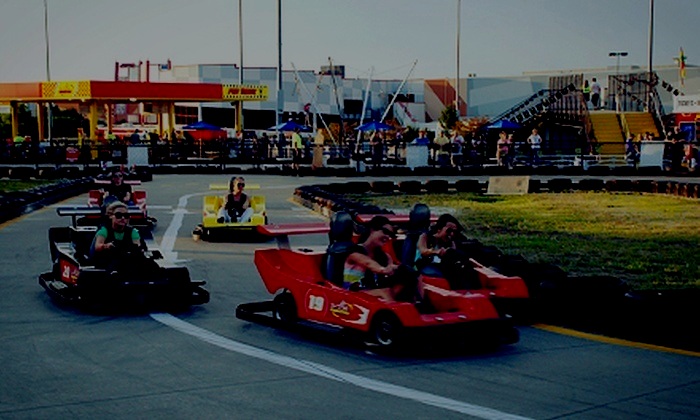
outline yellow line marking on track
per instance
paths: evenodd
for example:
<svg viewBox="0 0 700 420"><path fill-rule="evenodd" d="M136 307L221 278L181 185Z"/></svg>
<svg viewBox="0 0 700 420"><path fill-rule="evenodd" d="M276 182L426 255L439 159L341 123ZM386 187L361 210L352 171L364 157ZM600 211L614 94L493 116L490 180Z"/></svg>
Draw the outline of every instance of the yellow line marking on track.
<svg viewBox="0 0 700 420"><path fill-rule="evenodd" d="M676 354L694 357L700 357L700 352L673 348L650 344L609 337L595 334L587 333L566 328L557 326L542 324L533 324L532 326L539 329L551 332L575 337L604 343L623 346Z"/></svg>

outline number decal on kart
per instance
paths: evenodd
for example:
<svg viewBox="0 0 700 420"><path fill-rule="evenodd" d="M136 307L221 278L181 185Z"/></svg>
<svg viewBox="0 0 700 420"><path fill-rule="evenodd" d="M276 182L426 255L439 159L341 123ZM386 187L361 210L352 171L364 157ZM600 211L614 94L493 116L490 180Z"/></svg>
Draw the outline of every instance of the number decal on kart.
<svg viewBox="0 0 700 420"><path fill-rule="evenodd" d="M66 283L71 284L75 284L79 275L79 271L78 267L65 260L61 259L60 262L60 270L61 280Z"/></svg>
<svg viewBox="0 0 700 420"><path fill-rule="evenodd" d="M309 295L309 298L308 309L311 310L320 312L323 311L325 300L323 296L319 296Z"/></svg>

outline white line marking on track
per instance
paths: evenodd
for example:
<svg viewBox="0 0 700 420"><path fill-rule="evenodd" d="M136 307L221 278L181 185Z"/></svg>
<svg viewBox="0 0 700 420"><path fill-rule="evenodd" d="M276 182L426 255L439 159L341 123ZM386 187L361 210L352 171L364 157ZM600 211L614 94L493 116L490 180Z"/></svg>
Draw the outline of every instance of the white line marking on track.
<svg viewBox="0 0 700 420"><path fill-rule="evenodd" d="M186 208L189 197L207 194L205 193L195 193L180 197L177 208L173 210L173 217L170 224L163 235L160 246L162 252L167 259L177 260L177 252L173 251L178 232L183 223L184 215L189 213Z"/></svg>
<svg viewBox="0 0 700 420"><path fill-rule="evenodd" d="M339 382L353 385L365 389L418 402L424 404L483 419L527 419L527 418L472 404L409 388L348 373L320 364L305 360L297 359L235 341L196 326L166 313L154 313L149 315L155 320L178 331L189 335L208 343L224 349L278 365Z"/></svg>

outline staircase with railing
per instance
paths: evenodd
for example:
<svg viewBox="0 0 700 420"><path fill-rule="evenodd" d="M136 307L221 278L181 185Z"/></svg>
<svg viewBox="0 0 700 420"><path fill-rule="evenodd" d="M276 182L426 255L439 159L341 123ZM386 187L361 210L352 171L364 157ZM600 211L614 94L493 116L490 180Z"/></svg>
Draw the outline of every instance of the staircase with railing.
<svg viewBox="0 0 700 420"><path fill-rule="evenodd" d="M626 122L627 130L625 130L626 136L650 133L655 140L661 138L656 122L652 114L648 112L624 112L620 114Z"/></svg>
<svg viewBox="0 0 700 420"><path fill-rule="evenodd" d="M624 154L624 142L625 138L623 133L623 129L618 114L613 111L602 110L590 112L591 130L591 136L600 146L598 151L601 155Z"/></svg>
<svg viewBox="0 0 700 420"><path fill-rule="evenodd" d="M559 117L572 118L576 120L581 120L580 115L581 107L576 104L576 100L570 101L571 98L577 96L575 85L571 84L559 89L542 89L523 100L504 112L490 119L488 123L492 124L501 120L507 120L516 122L523 125L529 124L536 120L541 118L544 113L551 113L555 109ZM576 105L571 107L570 103Z"/></svg>
<svg viewBox="0 0 700 420"><path fill-rule="evenodd" d="M658 92L659 80L657 73L652 73L650 77L648 72L609 76L608 109L627 114L623 117L631 125L627 134L631 133L636 134L650 132L657 139L664 138L666 130L664 123L667 118L662 101ZM647 114L647 116L634 116L634 114ZM665 81L662 86L670 86Z"/></svg>

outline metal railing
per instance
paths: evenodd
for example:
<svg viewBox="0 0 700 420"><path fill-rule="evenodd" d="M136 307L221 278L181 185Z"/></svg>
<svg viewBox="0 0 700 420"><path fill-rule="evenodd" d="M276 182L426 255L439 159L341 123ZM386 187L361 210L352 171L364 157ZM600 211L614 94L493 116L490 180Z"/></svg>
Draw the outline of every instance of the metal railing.
<svg viewBox="0 0 700 420"><path fill-rule="evenodd" d="M231 139L216 141L127 145L122 143L99 145L86 144L81 146L74 140L67 139L51 143L7 145L0 150L0 165L21 165L50 166L75 165L92 166L129 165L129 155L136 151L141 156L146 156L148 166L171 165L286 165L292 162L291 145L273 142L266 144ZM358 162L377 165L406 166L406 144L402 142L389 143L382 146L381 154L372 149L370 144L362 142L359 148L351 143L343 145L326 145L323 149L324 165L351 166ZM625 164L624 156L601 155L596 151L606 143L591 143L582 139L574 149L559 150L555 144L544 142L539 158L542 165L575 166L585 162L617 166ZM460 147L453 146L446 154L439 152L437 147L429 146L427 165L432 166L482 166L495 165L496 147L495 141L482 143L472 148L472 142L468 141ZM526 142L515 142L511 148L510 162L517 166L527 166L532 164L530 151ZM313 158L313 144L306 144L302 151L301 164L311 165Z"/></svg>

